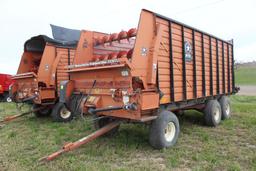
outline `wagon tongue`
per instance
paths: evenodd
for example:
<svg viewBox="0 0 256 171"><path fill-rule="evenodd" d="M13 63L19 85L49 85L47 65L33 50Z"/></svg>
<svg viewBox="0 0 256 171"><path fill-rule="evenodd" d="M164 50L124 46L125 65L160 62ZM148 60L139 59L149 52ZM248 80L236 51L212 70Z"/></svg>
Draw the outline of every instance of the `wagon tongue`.
<svg viewBox="0 0 256 171"><path fill-rule="evenodd" d="M86 144L103 135L120 125L121 122L119 121L113 121L100 129L94 132L89 135L78 140L77 141L68 143L65 145L59 150L49 155L39 159L39 162L47 162L52 160L56 158L62 154L69 151L73 150L81 146L82 145Z"/></svg>
<svg viewBox="0 0 256 171"><path fill-rule="evenodd" d="M1 128L6 124L16 119L29 114L32 113L39 111L46 108L44 107L46 106L43 106L29 111L27 112L25 112L18 114L8 116L0 120L0 128Z"/></svg>

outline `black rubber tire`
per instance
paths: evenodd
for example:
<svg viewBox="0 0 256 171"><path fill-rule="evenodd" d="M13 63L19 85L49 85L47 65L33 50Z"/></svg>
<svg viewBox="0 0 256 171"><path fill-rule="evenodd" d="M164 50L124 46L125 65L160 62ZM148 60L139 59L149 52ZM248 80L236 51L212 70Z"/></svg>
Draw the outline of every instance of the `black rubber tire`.
<svg viewBox="0 0 256 171"><path fill-rule="evenodd" d="M50 115L52 111L52 109L50 108L45 108L47 109L43 109L39 111L35 112L34 113L36 117L45 117L50 116ZM35 104L33 104L33 110L38 108L42 106L41 105Z"/></svg>
<svg viewBox="0 0 256 171"><path fill-rule="evenodd" d="M216 100L209 100L206 104L206 105L204 109L204 117L206 125L209 126L215 127L220 124L221 120L221 107L218 101ZM216 115L217 117L214 116Z"/></svg>
<svg viewBox="0 0 256 171"><path fill-rule="evenodd" d="M97 119L102 116L93 115L95 116L93 116L94 120L94 128L97 130L114 121L116 120L113 118L105 118ZM120 125L116 127L110 131L103 135L108 136L112 136L117 134L120 127Z"/></svg>
<svg viewBox="0 0 256 171"><path fill-rule="evenodd" d="M150 129L149 140L150 145L156 149L158 149L167 148L175 145L177 141L180 131L179 121L176 115L169 111L165 110L161 111L158 117L153 121L152 121ZM167 139L165 135L167 125L172 122L174 124L175 128L174 136L169 142Z"/></svg>
<svg viewBox="0 0 256 171"><path fill-rule="evenodd" d="M229 98L226 96L222 96L219 101L221 107L222 113L222 120L223 120L227 119L231 117L231 110L232 112L231 108L231 104ZM228 107L229 109L226 108Z"/></svg>
<svg viewBox="0 0 256 171"><path fill-rule="evenodd" d="M64 103L57 102L59 103L55 104L55 105L52 111L51 116L54 122L69 122L74 118L74 114L67 109ZM70 112L67 115L67 117L63 117L61 114L61 111L62 113L64 109L64 112Z"/></svg>
<svg viewBox="0 0 256 171"><path fill-rule="evenodd" d="M11 96L10 98L8 91L7 93L4 93L4 96L3 101L6 102L12 102Z"/></svg>

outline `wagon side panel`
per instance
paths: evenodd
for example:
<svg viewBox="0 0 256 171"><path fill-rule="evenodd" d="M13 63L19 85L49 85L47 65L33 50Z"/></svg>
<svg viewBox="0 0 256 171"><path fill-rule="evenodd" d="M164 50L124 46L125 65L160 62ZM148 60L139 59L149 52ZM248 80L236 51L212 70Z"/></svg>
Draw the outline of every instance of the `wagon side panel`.
<svg viewBox="0 0 256 171"><path fill-rule="evenodd" d="M162 29L161 40L160 45L158 51L158 76L159 86L158 84L160 91L165 95L161 98L161 102L159 103L169 103L171 100L171 81L170 74L171 76L170 69L172 67L170 64L171 60L170 59L170 44L169 39L170 41L169 30L169 22L165 20L157 18L156 21L156 23L159 27L161 24Z"/></svg>
<svg viewBox="0 0 256 171"><path fill-rule="evenodd" d="M57 66L56 75L57 91L59 94L60 86L60 82L62 81L69 80L69 75L67 66L73 64L75 52L73 49L71 49L57 48L57 53L60 53L61 57L60 56L60 60Z"/></svg>
<svg viewBox="0 0 256 171"><path fill-rule="evenodd" d="M201 40L202 34L198 32L195 32L195 48L194 46L195 50L196 64L196 77L197 93L197 97L199 98L204 96L203 91L203 65L204 65L202 57L203 57L202 52L203 52L202 47L202 38Z"/></svg>
<svg viewBox="0 0 256 171"><path fill-rule="evenodd" d="M181 26L177 24L171 23L172 31L172 41L173 57L172 55L173 61L173 72L174 92L174 97L175 101L182 101L183 99L183 70L182 55L183 51L182 46L183 48L182 41L182 28Z"/></svg>
<svg viewBox="0 0 256 171"><path fill-rule="evenodd" d="M181 101L224 94L233 92L233 73L232 67L233 67L232 44L223 41L211 36L184 26L183 25L166 20L157 18L155 23L164 26L164 32L162 36L162 40L158 56L158 73L159 87L164 96L160 102L161 104ZM186 49L185 44L188 42L191 46L191 60L186 60Z"/></svg>
<svg viewBox="0 0 256 171"><path fill-rule="evenodd" d="M185 54L185 58L183 58L183 65L185 65L185 76L183 81L185 81L186 87L186 97L184 97L184 100L187 100L195 98L194 93L194 91L193 91L195 87L194 78L194 70L195 64L194 66L193 60L195 60L195 56L193 54L193 31L192 29L184 28L183 29L184 35L183 48L184 54L181 56L184 56ZM192 56L186 56L185 51L191 51L190 54ZM191 45L191 47L184 47L184 45L187 43ZM190 49L187 49L188 48Z"/></svg>

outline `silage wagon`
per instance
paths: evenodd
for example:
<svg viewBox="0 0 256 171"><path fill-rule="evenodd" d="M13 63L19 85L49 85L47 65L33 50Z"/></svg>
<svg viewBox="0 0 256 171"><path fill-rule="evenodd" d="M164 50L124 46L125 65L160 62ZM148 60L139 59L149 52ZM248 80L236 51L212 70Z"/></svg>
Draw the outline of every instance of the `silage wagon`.
<svg viewBox="0 0 256 171"><path fill-rule="evenodd" d="M195 109L203 112L206 125L211 126L217 126L222 120L230 117L231 111L230 102L228 96L236 93L234 74L234 63L233 42L223 40L215 36L156 13L146 10L142 10L139 23L137 29L132 29L115 34L99 36L97 32L91 31L85 31L81 32L81 36L77 47L73 65L69 65L68 72L71 79L61 82L60 95L60 99L55 112L60 112L63 108L67 108L73 113L78 111L85 114L92 114L96 118L95 126L100 129L94 133L73 143L67 143L62 149L42 159L49 161L63 153L76 148L94 139L99 136L108 132L116 132L121 122L126 122L147 123L150 125L149 142L155 148L159 149L173 146L177 141L180 131L179 121L175 113L189 109ZM117 42L121 44L116 45Z"/></svg>
<svg viewBox="0 0 256 171"><path fill-rule="evenodd" d="M67 66L73 63L75 52L75 50L80 33L80 31L67 29L55 26L51 26L57 31L52 34L59 39L53 39L43 35L36 36L31 38L25 42L24 46L24 50L17 73L12 78L16 82L11 86L10 91L11 97L15 103L28 103L33 104L34 112L37 116L44 116L52 114L53 119L57 117L51 112L55 105L58 101L59 97L58 91L60 87L60 82L64 80L69 80L69 75L66 66ZM69 111L63 109L62 121L66 121L65 115L68 115Z"/></svg>

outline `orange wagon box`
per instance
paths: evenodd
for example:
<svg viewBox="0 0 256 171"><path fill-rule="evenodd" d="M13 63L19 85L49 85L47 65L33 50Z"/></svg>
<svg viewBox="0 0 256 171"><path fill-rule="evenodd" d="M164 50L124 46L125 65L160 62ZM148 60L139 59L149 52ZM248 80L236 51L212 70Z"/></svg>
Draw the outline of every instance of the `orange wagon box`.
<svg viewBox="0 0 256 171"><path fill-rule="evenodd" d="M48 37L44 35L35 36L26 41L24 45L24 52L23 52L17 74L11 78L16 82L11 86L10 93L12 98L14 102L19 103L32 103L34 109L44 107L44 109L36 112L37 116L47 115L51 114L52 109L59 100L59 96L60 82L65 80L69 80L69 75L66 66L72 64L74 59L75 54L75 50L80 34L80 30L73 30L55 26L52 25L53 29L53 35L58 39L53 39Z"/></svg>
<svg viewBox="0 0 256 171"><path fill-rule="evenodd" d="M125 122L147 122L151 123L149 140L151 145L156 148L170 147L176 143L179 133L179 122L175 114L187 109L195 109L204 112L205 121L208 126L217 126L222 119L230 118L230 103L228 96L236 92L234 77L234 66L233 41L225 41L215 36L156 13L146 10L142 10L139 21L138 28L111 34L103 34L93 31L82 31L80 39L77 47L73 65L69 65L69 70L70 80L61 82L59 112L62 107L67 107L74 115L76 112L93 114L98 120L95 125L100 128L115 120L121 120Z"/></svg>

